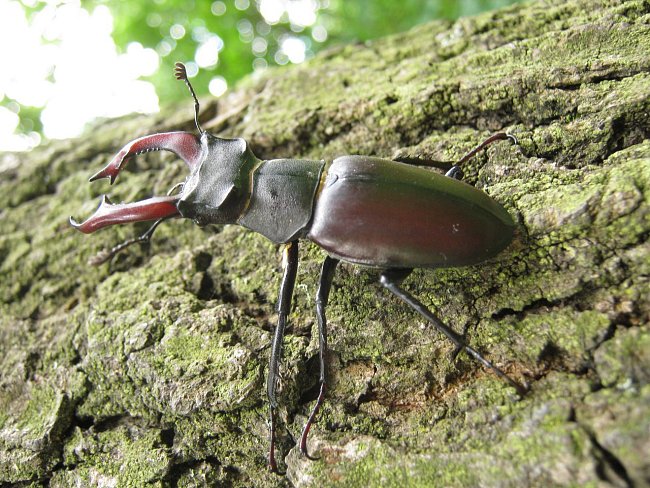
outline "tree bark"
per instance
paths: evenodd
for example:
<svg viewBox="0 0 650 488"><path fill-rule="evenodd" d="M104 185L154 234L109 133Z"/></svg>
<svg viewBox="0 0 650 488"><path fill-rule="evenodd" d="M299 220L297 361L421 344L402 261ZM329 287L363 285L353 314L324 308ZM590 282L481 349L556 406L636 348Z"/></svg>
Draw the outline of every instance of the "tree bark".
<svg viewBox="0 0 650 488"><path fill-rule="evenodd" d="M258 156L328 159L349 153L391 158L454 161L492 132L506 130L520 143L499 142L464 165L465 179L504 204L519 226L512 246L491 261L473 267L415 271L404 285L469 342L531 391L523 398L463 353L453 360L453 346L378 285L378 271L342 264L335 278L329 306L329 390L308 443L317 461L298 456L296 442L317 394L318 356L314 295L323 251L303 242L295 301L285 342L280 398L279 457L287 476L268 474L265 379L280 273L280 250L262 237L235 226L201 229L184 220L163 224L149 246L134 248L97 269L86 265L86 259L147 227L117 226L88 238L72 230L66 218L89 215L108 184L86 182L124 144L135 137L166 130L193 130L192 102L160 113L98 123L82 139L53 142L31 153L2 155L0 167L0 486L565 486L642 486L650 484L650 244L650 55L650 3L640 0L550 0L514 6L452 23L435 21L391 38L329 50L302 66L273 70L244 82L222 101L207 101L201 120L212 133L246 138ZM114 201L132 201L164 192L186 176L185 168L169 154L155 153L140 156L109 190Z"/></svg>

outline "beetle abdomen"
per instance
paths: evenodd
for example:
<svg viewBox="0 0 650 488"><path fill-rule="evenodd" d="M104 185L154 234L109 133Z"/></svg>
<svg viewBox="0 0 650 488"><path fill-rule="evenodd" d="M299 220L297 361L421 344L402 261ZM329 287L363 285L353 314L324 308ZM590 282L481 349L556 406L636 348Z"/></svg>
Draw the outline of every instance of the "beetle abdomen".
<svg viewBox="0 0 650 488"><path fill-rule="evenodd" d="M498 253L510 243L514 230L513 221L504 208L483 192L465 183L422 168L377 158L361 156L345 156L336 159L329 167L324 185L316 200L313 220L307 237L322 247L333 256L349 262L380 267L441 267L467 265L480 262Z"/></svg>

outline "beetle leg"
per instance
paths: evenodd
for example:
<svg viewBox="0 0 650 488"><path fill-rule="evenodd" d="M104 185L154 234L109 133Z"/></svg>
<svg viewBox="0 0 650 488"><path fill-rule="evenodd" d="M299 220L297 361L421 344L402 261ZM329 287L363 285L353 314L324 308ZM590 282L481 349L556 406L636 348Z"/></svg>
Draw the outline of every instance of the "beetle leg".
<svg viewBox="0 0 650 488"><path fill-rule="evenodd" d="M500 140L511 139L516 145L518 142L514 135L503 132L499 132L501 133L496 133L486 139L460 159L455 165L459 166L468 160L480 151L495 142Z"/></svg>
<svg viewBox="0 0 650 488"><path fill-rule="evenodd" d="M308 454L307 445L307 440L310 429L323 402L326 388L326 358L327 352L326 315L325 311L327 304L332 283L339 260L331 257L327 256L322 266L318 289L316 296L316 308L318 320L319 341L320 387L319 395L302 432L300 443L300 450L303 455L310 459L315 459Z"/></svg>
<svg viewBox="0 0 650 488"><path fill-rule="evenodd" d="M91 233L101 228L112 225L126 223L162 219L169 218L180 215L176 205L180 197L176 195L174 196L154 197L140 201L126 204L112 204L105 194L101 200L100 205L93 215L80 224L70 217L70 224L78 230L84 233Z"/></svg>
<svg viewBox="0 0 650 488"><path fill-rule="evenodd" d="M395 269L391 269L382 273L380 280L381 284L431 323L439 331L443 334L458 348L464 350L487 368L491 369L494 373L505 381L517 391L521 397L528 390L513 380L497 367L485 358L477 351L464 342L463 338L439 320L427 307L401 287L399 286L401 282L408 274L411 270Z"/></svg>
<svg viewBox="0 0 650 488"><path fill-rule="evenodd" d="M170 132L168 133L160 133L142 137L130 142L122 148L104 168L91 177L89 181L94 181L98 179L108 177L112 184L128 159L139 154L152 151L164 150L172 152L177 155L186 162L191 170L200 162L202 155L202 151L200 139L191 133L185 132Z"/></svg>
<svg viewBox="0 0 650 488"><path fill-rule="evenodd" d="M453 177L457 179L462 179L462 171L458 177L456 173L459 166L468 160L480 151L493 143L497 141L508 139L512 140L515 145L519 145L515 136L508 133L502 132L500 133L496 133L486 139L473 149L466 154L448 170L445 176ZM405 157L397 157L393 160L409 164L420 166L444 168L449 166L450 163L441 161L404 156Z"/></svg>
<svg viewBox="0 0 650 488"><path fill-rule="evenodd" d="M277 307L278 315L278 321L273 337L267 381L267 394L269 402L270 444L268 461L270 470L275 473L279 473L275 457L275 429L276 413L278 405L276 397L276 393L279 376L279 366L281 359L283 338L288 316L290 311L298 264L298 241L291 241L284 250L284 270Z"/></svg>
<svg viewBox="0 0 650 488"><path fill-rule="evenodd" d="M95 266L100 265L110 260L117 254L133 244L149 242L153 233L160 223L167 219L165 218L160 218L154 222L154 223L145 233L138 237L127 240L115 246L109 250L104 249L88 260L88 264Z"/></svg>

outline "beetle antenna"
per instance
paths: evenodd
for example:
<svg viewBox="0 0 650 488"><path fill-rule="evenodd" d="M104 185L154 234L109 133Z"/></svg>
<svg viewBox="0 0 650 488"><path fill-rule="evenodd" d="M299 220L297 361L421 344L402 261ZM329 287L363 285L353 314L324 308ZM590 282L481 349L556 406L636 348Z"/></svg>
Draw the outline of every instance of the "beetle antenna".
<svg viewBox="0 0 650 488"><path fill-rule="evenodd" d="M195 116L195 123L201 135L204 131L199 124L199 102L194 91L192 86L188 78L186 68L184 64L180 62L176 62L174 71L176 79L184 81L188 88L194 100Z"/></svg>

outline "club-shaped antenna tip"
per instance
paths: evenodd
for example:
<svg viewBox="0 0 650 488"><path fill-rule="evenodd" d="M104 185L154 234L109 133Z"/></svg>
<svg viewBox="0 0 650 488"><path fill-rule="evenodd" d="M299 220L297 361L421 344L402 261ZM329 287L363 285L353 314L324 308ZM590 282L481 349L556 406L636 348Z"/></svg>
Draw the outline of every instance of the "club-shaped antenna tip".
<svg viewBox="0 0 650 488"><path fill-rule="evenodd" d="M188 88L194 100L195 104L195 123L197 128L202 135L204 132L199 123L199 103L193 88L188 78L186 68L184 64L180 62L176 62L174 72L175 78L178 80L184 81Z"/></svg>
<svg viewBox="0 0 650 488"><path fill-rule="evenodd" d="M186 68L184 64L180 62L176 62L175 65L175 69L174 71L176 79L179 80L187 81L188 80Z"/></svg>

